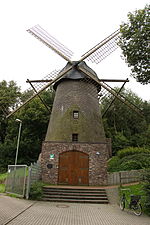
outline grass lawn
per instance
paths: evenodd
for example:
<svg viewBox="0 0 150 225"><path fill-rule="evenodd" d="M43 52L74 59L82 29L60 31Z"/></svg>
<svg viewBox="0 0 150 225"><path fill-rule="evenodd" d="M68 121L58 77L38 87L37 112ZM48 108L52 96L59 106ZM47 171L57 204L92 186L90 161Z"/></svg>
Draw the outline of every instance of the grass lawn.
<svg viewBox="0 0 150 225"><path fill-rule="evenodd" d="M5 174L0 174L0 193L4 193L5 191L5 183L4 185L5 181L6 177L7 177L7 173L3 173Z"/></svg>
<svg viewBox="0 0 150 225"><path fill-rule="evenodd" d="M141 195L141 199L140 201L142 205L143 210L144 212L144 204L145 198L145 194L143 190L143 186L140 182L139 184L127 186L122 186L120 189L120 196L124 193L125 193L127 200L127 202L130 202L130 195Z"/></svg>
<svg viewBox="0 0 150 225"><path fill-rule="evenodd" d="M4 193L5 191L5 184L0 184L0 193Z"/></svg>
<svg viewBox="0 0 150 225"><path fill-rule="evenodd" d="M139 184L124 186L123 185L120 189L121 193L123 192L126 193L127 196L130 196L131 194L138 195L143 195L144 194L143 189L142 191L143 186L140 182Z"/></svg>
<svg viewBox="0 0 150 225"><path fill-rule="evenodd" d="M7 173L3 173L5 174L0 174L0 181L5 180L7 176Z"/></svg>

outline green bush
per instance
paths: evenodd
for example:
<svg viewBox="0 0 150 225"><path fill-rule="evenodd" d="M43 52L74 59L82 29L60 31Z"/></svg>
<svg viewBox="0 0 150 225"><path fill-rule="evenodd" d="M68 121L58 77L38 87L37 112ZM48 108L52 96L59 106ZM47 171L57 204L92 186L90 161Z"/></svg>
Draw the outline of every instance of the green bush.
<svg viewBox="0 0 150 225"><path fill-rule="evenodd" d="M6 182L5 181L5 180L7 177L7 173L2 173L4 174L0 174L0 183Z"/></svg>
<svg viewBox="0 0 150 225"><path fill-rule="evenodd" d="M108 172L112 172L119 171L120 170L120 166L118 162L119 162L119 158L117 156L113 156L108 162L108 165L107 169L108 167Z"/></svg>
<svg viewBox="0 0 150 225"><path fill-rule="evenodd" d="M125 147L130 146L129 139L128 141L127 137L124 136L122 132L117 132L113 137L112 147L113 151L113 155L117 154L116 153L116 152Z"/></svg>
<svg viewBox="0 0 150 225"><path fill-rule="evenodd" d="M142 165L141 162L139 162L135 160L132 159L132 160L127 161L123 162L120 166L120 168L122 171L131 170L135 170L142 169Z"/></svg>
<svg viewBox="0 0 150 225"><path fill-rule="evenodd" d="M130 147L123 149L117 152L117 155L120 159L126 156L138 154L145 153L146 154L150 154L150 149L135 147Z"/></svg>
<svg viewBox="0 0 150 225"><path fill-rule="evenodd" d="M118 161L121 163L119 164L124 165L125 162L135 161L136 162L135 165L134 169L137 169L137 165L138 165L138 169L140 169L149 168L150 166L150 154L141 153L141 154L130 155L126 156ZM127 169L127 170L131 170L129 169L131 168Z"/></svg>
<svg viewBox="0 0 150 225"><path fill-rule="evenodd" d="M149 214L150 216L150 168L146 170L145 170L142 177L143 179L143 189L145 193L145 202L144 207L148 215Z"/></svg>
<svg viewBox="0 0 150 225"><path fill-rule="evenodd" d="M32 184L30 190L30 199L35 200L40 200L42 196L43 193L42 188L44 185L42 182L36 182Z"/></svg>
<svg viewBox="0 0 150 225"><path fill-rule="evenodd" d="M0 184L0 193L4 193L5 191L5 184Z"/></svg>
<svg viewBox="0 0 150 225"><path fill-rule="evenodd" d="M108 162L108 172L127 171L125 170L135 170L139 169L150 168L150 154L140 153L142 154L129 155L122 158L120 158L117 156L112 157Z"/></svg>

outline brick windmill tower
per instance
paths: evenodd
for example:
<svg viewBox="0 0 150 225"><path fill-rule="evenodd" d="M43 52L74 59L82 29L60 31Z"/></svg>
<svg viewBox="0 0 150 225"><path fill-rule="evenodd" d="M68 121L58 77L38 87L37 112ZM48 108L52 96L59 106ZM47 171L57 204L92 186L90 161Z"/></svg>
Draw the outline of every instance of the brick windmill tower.
<svg viewBox="0 0 150 225"><path fill-rule="evenodd" d="M106 183L106 172L108 156L108 147L104 132L98 98L98 94L101 87L89 77L88 82L85 74L77 69L75 61L73 68L68 72L57 82L55 82L54 87L56 93L51 114L45 141L42 149L41 160L44 172L43 175L43 179L48 182L50 178L53 179L53 183L76 185L93 185ZM94 71L87 66L85 62L82 62L80 66L90 72L93 77L98 78ZM71 66L69 62L64 69L65 70ZM51 169L46 168L51 163ZM50 159L50 155L54 155L52 159ZM99 172L99 171L101 171L101 177Z"/></svg>
<svg viewBox="0 0 150 225"><path fill-rule="evenodd" d="M42 145L42 150L40 156L42 171L42 180L47 183L69 185L107 185L107 161L111 154L111 142L105 137L99 101L99 97L102 88L104 89L116 98L130 107L132 106L120 94L115 92L111 87L106 84L106 80L100 80L95 72L86 64L85 59L98 63L117 48L117 42L119 31L115 32L108 37L93 48L83 55L79 61L71 61L72 52L67 48L55 39L41 27L38 25L28 30L28 31L67 61L66 65L60 72L56 74L55 78L50 77L48 83L17 109L8 116L15 112L34 98L47 88L52 85L55 91L55 97L46 135L45 140ZM33 82L27 80L30 84Z"/></svg>

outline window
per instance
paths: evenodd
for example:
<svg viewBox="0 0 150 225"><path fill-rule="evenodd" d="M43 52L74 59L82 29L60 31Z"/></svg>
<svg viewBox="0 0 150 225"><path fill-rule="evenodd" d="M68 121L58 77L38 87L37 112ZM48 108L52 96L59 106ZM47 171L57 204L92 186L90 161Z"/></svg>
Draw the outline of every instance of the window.
<svg viewBox="0 0 150 225"><path fill-rule="evenodd" d="M72 134L72 142L78 142L78 134Z"/></svg>
<svg viewBox="0 0 150 225"><path fill-rule="evenodd" d="M74 119L78 119L79 117L79 111L73 111L73 117Z"/></svg>

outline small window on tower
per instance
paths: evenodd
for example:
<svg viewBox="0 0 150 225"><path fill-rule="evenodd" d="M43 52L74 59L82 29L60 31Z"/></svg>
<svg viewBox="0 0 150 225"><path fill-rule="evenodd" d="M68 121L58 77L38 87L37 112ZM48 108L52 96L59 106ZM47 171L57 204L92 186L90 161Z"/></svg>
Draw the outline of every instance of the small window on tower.
<svg viewBox="0 0 150 225"><path fill-rule="evenodd" d="M72 142L78 142L78 134L72 134Z"/></svg>
<svg viewBox="0 0 150 225"><path fill-rule="evenodd" d="M73 111L73 117L74 119L78 119L79 117L79 111Z"/></svg>

